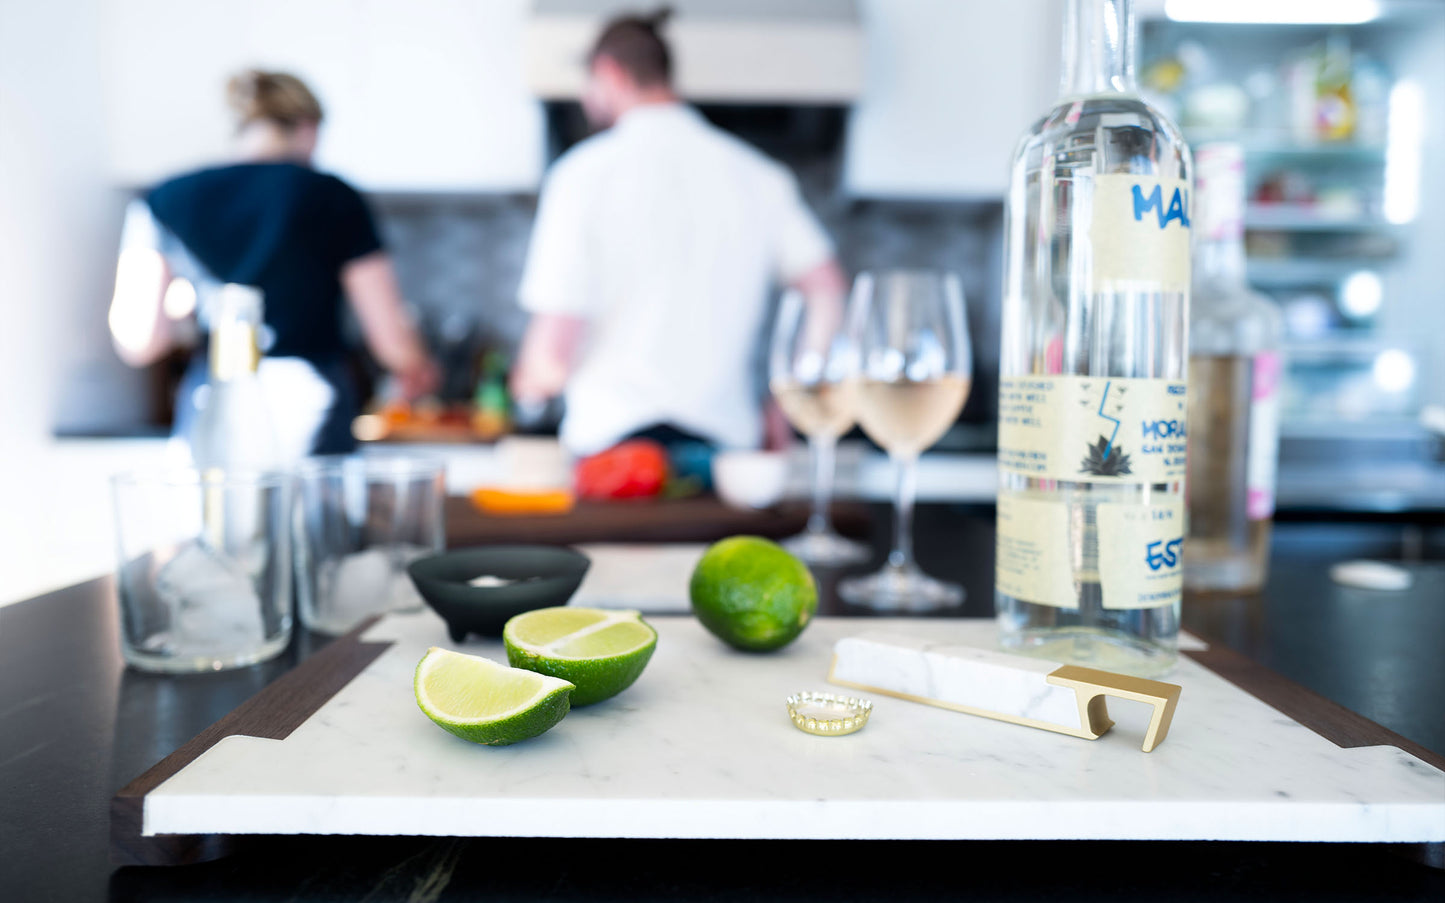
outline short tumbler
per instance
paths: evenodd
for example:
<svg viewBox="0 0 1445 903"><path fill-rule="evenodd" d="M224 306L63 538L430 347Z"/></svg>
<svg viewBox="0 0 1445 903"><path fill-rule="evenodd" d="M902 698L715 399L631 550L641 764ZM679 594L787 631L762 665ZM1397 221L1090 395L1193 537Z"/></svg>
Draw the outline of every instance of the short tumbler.
<svg viewBox="0 0 1445 903"><path fill-rule="evenodd" d="M148 473L124 473L112 478L119 555L118 590L121 612L121 645L125 661L139 670L176 673L220 670L248 665L274 657L288 645L292 630L290 549L289 544L290 476L279 472L227 472L180 469Z"/></svg>
<svg viewBox="0 0 1445 903"><path fill-rule="evenodd" d="M417 609L422 603L405 569L411 560L443 550L444 465L439 461L417 457L364 455L312 458L300 465L294 528L296 547L298 600L302 621L307 628L329 634L343 634L371 615Z"/></svg>

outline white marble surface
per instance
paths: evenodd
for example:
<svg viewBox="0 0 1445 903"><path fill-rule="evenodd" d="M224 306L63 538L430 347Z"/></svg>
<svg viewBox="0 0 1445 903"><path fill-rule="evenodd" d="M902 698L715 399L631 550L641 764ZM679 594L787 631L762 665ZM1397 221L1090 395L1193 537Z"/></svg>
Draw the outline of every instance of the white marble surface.
<svg viewBox="0 0 1445 903"><path fill-rule="evenodd" d="M1116 728L1095 742L880 696L868 727L847 737L811 737L790 725L783 699L800 690L829 690L826 674L836 640L879 630L948 643L988 646L994 625L982 621L817 619L796 643L773 655L750 655L729 650L689 618L655 617L660 639L655 657L636 685L612 700L573 712L542 737L502 749L470 745L433 726L414 705L411 672L428 645L449 645L442 623L428 613L387 618L367 638L397 642L286 741L228 737L147 797L144 829L149 833L309 833L625 837L831 838L1078 838L1445 841L1445 774L1393 748L1342 750L1187 660L1170 679L1185 687L1168 741L1148 755L1138 749L1149 707L1110 700ZM501 657L499 644L474 641L464 651Z"/></svg>
<svg viewBox="0 0 1445 903"><path fill-rule="evenodd" d="M859 636L842 638L835 646L835 657L830 677L835 682L865 690L871 688L1058 726L1073 730L1082 729L1077 693L1073 688L1048 684L1047 677L1060 664L979 647L942 644L918 637L869 631Z"/></svg>
<svg viewBox="0 0 1445 903"><path fill-rule="evenodd" d="M583 607L637 609L654 614L685 614L691 611L687 590L695 566L707 549L706 544L643 544L598 543L576 546L592 560L584 580L568 604Z"/></svg>

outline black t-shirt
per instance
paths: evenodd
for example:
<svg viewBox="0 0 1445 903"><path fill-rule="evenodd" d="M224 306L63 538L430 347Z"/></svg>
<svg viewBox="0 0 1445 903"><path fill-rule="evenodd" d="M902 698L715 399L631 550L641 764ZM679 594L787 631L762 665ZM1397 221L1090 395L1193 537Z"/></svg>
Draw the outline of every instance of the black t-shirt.
<svg viewBox="0 0 1445 903"><path fill-rule="evenodd" d="M382 248L370 211L357 191L338 178L293 163L248 163L203 170L173 178L151 190L145 199L154 215L217 280L260 287L264 294L264 320L274 333L274 342L267 352L270 356L296 356L318 361L334 358L342 351L342 290L339 275L345 263Z"/></svg>

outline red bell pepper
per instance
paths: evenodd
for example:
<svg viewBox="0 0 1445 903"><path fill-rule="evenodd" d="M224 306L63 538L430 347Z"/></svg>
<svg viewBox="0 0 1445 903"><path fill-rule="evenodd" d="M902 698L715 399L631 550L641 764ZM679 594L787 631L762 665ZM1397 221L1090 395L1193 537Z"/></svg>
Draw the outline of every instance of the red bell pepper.
<svg viewBox="0 0 1445 903"><path fill-rule="evenodd" d="M581 498L592 500L603 500L653 497L662 493L669 477L669 465L666 451L659 443L640 439L626 441L602 452L585 458L577 463L574 476L577 495Z"/></svg>

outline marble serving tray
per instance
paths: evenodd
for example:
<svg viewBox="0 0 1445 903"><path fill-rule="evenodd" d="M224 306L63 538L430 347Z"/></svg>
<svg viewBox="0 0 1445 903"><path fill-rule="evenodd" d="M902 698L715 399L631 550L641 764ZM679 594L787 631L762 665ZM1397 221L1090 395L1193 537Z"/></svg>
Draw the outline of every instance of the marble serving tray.
<svg viewBox="0 0 1445 903"><path fill-rule="evenodd" d="M1151 711L1143 704L1109 700L1116 728L1093 742L879 695L868 727L846 737L814 737L793 727L783 701L792 692L833 689L826 681L835 641L875 631L988 647L995 636L992 621L818 618L794 644L776 653L755 656L727 649L689 617L651 617L660 637L655 657L636 685L614 699L572 712L546 735L498 749L469 744L435 727L415 706L412 671L428 646L437 645L506 660L497 640L451 645L441 620L425 612L387 618L332 644L122 791L112 812L115 840L132 858L154 861L143 837L253 834L343 834L688 838L995 839L1191 839L1445 842L1445 775L1422 749L1357 744L1393 735L1290 684L1275 700L1296 714L1293 718L1235 685L1253 665L1223 650L1194 652L1167 679L1184 687L1168 741L1147 755L1138 748ZM1324 704L1324 714L1301 717L1302 701Z"/></svg>

